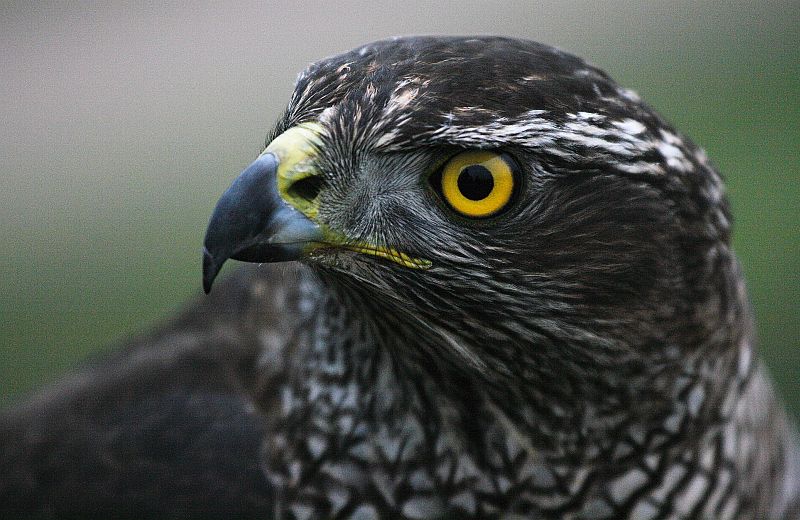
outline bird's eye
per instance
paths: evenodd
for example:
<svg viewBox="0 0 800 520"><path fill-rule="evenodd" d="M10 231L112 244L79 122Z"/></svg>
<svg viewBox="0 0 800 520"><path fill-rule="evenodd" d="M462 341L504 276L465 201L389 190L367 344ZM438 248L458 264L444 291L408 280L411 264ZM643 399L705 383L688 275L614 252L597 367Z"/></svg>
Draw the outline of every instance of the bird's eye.
<svg viewBox="0 0 800 520"><path fill-rule="evenodd" d="M482 218L498 214L510 201L514 190L516 165L511 157L506 154L489 151L467 151L459 154L449 160L441 170L441 193L448 204L457 212L467 217Z"/></svg>

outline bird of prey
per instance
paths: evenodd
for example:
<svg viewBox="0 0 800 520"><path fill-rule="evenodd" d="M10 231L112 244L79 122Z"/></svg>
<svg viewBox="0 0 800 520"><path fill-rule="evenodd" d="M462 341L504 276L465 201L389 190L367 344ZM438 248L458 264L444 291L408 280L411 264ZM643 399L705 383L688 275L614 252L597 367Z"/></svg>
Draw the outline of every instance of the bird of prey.
<svg viewBox="0 0 800 520"><path fill-rule="evenodd" d="M720 176L703 152L629 91L580 58L539 43L497 37L408 37L379 41L310 65L301 76L263 152L225 191L211 216L203 249L203 283L207 293L226 259L254 262L223 281L176 320L5 412L0 423L0 510L54 518L94 515L181 518L214 516L286 519L469 518L616 519L780 519L800 517L800 460L793 430L753 349L753 322L740 268L730 246L731 218Z"/></svg>

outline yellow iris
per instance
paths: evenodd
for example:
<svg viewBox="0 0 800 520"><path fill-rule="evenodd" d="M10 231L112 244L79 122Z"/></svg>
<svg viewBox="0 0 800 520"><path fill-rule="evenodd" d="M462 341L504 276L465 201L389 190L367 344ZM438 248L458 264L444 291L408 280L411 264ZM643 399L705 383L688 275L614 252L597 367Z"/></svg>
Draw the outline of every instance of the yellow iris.
<svg viewBox="0 0 800 520"><path fill-rule="evenodd" d="M510 200L514 189L514 174L508 160L500 153L489 151L468 151L459 154L448 161L442 172L441 185L444 198L454 210L468 217L479 218L491 216L506 206Z"/></svg>

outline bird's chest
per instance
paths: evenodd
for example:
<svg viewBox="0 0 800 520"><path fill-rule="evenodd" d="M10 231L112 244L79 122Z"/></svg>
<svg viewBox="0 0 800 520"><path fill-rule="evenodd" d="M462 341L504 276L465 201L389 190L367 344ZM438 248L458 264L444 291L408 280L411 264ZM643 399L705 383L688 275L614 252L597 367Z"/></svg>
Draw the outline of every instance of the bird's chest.
<svg viewBox="0 0 800 520"><path fill-rule="evenodd" d="M442 395L432 378L399 379L389 360L372 356L354 363L341 349L330 349L327 344L272 391L274 411L264 443L262 467L274 490L275 518L351 518L355 519L388 518L576 518L649 518L665 510L661 506L672 493L691 491L692 504L699 504L705 494L714 491L708 482L694 479L693 471L679 460L693 460L704 454L665 449L648 445L655 440L639 431L621 432L620 441L603 447L581 446L576 453L596 453L596 457L634 461L598 472L594 466L542 457L528 443L527 435L488 413L478 402L473 417ZM707 445L718 445L719 438L709 438ZM659 456L638 456L657 451Z"/></svg>
<svg viewBox="0 0 800 520"><path fill-rule="evenodd" d="M456 428L448 421L452 412L445 402L426 408L413 396L401 395L398 387L379 384L380 392L366 390L356 382L341 383L318 378L309 378L302 385L286 386L281 391L282 418L274 424L265 446L264 469L275 491L277 518L504 518L514 514L536 518L543 512L574 504L575 497L587 481L588 471L573 467L558 468L540 461L498 423L486 428L476 420L472 431Z"/></svg>
<svg viewBox="0 0 800 520"><path fill-rule="evenodd" d="M472 432L452 427L446 403L427 409L392 386L382 386L382 392L367 391L354 382L343 384L311 378L299 386L285 386L281 391L283 415L274 423L265 443L263 468L274 490L276 519L350 518L354 519L395 518L504 518L654 518L664 512L670 496L679 494L687 510L700 510L703 498L722 490L709 477L713 461L709 453L675 451L645 457L643 464L600 474L587 466L546 462L498 422L477 421ZM703 459L704 468L694 468L687 461ZM712 435L710 444L717 444L720 439ZM637 441L626 435L629 443Z"/></svg>

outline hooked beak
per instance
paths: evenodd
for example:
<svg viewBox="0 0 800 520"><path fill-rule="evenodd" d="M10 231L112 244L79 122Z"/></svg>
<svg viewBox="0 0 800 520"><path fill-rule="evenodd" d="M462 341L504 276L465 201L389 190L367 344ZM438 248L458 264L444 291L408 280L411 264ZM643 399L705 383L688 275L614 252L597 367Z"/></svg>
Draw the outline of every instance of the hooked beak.
<svg viewBox="0 0 800 520"><path fill-rule="evenodd" d="M302 213L281 198L277 185L278 159L274 153L264 153L240 174L219 200L211 217L205 236L203 252L203 289L208 294L213 282L225 261L230 258L250 262L277 262L298 259L311 244L321 241L323 237L321 229Z"/></svg>

